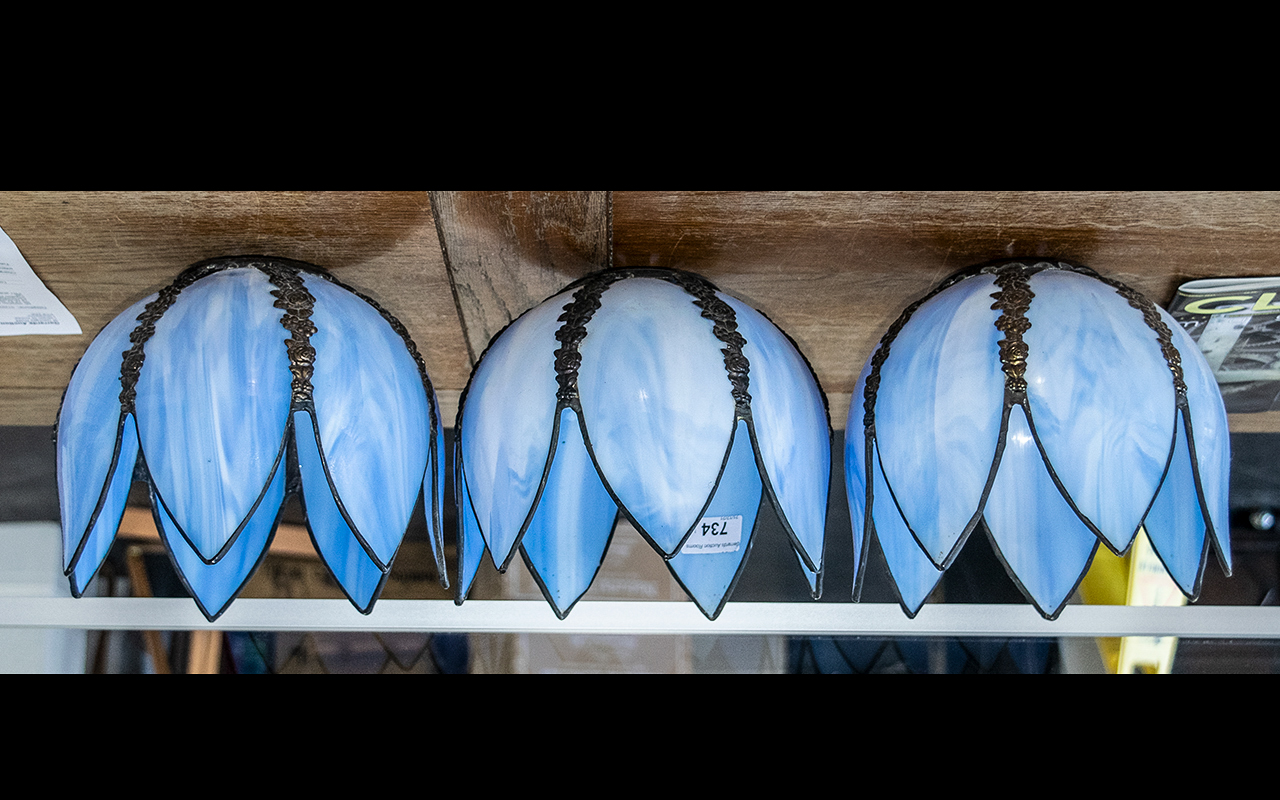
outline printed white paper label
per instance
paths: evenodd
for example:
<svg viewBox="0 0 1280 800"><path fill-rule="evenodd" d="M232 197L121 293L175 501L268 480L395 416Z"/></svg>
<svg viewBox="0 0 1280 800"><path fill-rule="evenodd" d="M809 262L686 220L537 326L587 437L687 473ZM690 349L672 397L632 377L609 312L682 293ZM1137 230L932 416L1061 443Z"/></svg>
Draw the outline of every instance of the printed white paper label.
<svg viewBox="0 0 1280 800"><path fill-rule="evenodd" d="M81 334L81 328L70 313L38 278L7 234L0 230L0 336L9 336L39 334Z"/></svg>
<svg viewBox="0 0 1280 800"><path fill-rule="evenodd" d="M732 516L710 516L702 518L695 527L681 550L681 554L709 554L735 552L740 549L742 534L742 514Z"/></svg>

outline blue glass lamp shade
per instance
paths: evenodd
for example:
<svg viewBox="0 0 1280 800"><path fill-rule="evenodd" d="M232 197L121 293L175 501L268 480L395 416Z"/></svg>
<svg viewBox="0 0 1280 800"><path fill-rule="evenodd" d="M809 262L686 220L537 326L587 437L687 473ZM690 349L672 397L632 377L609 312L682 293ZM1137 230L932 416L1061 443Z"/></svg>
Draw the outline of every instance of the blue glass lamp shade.
<svg viewBox="0 0 1280 800"><path fill-rule="evenodd" d="M849 414L845 453L847 486L859 566L865 563L872 530L879 542L905 612L914 617L980 521L1011 577L1045 618L1056 619L1086 571L1099 543L1122 555L1143 527L1171 576L1188 597L1197 598L1211 541L1226 575L1231 569L1227 496L1230 460L1227 418L1216 382L1197 346L1170 315L1138 293L1083 266L1060 261L1009 260L961 271L904 311L882 339L861 374Z"/></svg>
<svg viewBox="0 0 1280 800"><path fill-rule="evenodd" d="M694 274L668 269L610 269L584 278L519 317L494 338L473 371L458 413L455 461L460 551L457 603L464 602L485 550L502 571L518 551L561 620L590 586L603 560L619 513L624 515L665 560L675 578L710 619L720 614L747 558L763 497L768 497L787 532L815 597L820 591L826 509L830 478L830 425L825 398L808 363L787 336L759 312Z"/></svg>
<svg viewBox="0 0 1280 800"><path fill-rule="evenodd" d="M74 595L79 597L110 551L133 479L148 482L155 522L178 573L206 617L213 621L226 610L266 553L287 495L299 493L313 544L349 599L361 612L370 612L388 575L420 493L425 492L425 511L435 557L445 584L440 503L443 484L443 435L437 401L420 355L403 326L375 302L346 286L319 267L286 259L250 256L214 259L193 265L164 289L126 309L98 334L73 372L59 412L56 439L65 569Z"/></svg>

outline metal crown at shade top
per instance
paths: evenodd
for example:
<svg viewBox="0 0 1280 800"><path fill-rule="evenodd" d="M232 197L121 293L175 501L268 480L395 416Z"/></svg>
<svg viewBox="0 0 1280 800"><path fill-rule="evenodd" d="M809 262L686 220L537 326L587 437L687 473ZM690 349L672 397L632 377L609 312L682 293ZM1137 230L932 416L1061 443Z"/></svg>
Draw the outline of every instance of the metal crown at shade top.
<svg viewBox="0 0 1280 800"><path fill-rule="evenodd" d="M1083 266L1056 260L1004 260L959 272L901 314L863 368L849 413L845 460L859 584L873 530L906 613L913 617L980 522L1014 581L1045 618L1057 618L1089 566L1100 541L1117 554L1125 552L1143 526L1168 572L1187 596L1196 599L1211 542L1226 573L1230 574L1228 502L1230 447L1227 419L1217 384L1196 344L1169 314L1138 293Z"/></svg>
<svg viewBox="0 0 1280 800"><path fill-rule="evenodd" d="M457 603L464 601L485 550L503 571L518 550L556 613L562 620L589 587L601 565L619 514L625 515L664 558L672 574L708 617L718 616L746 562L763 497L769 499L788 534L814 597L820 593L830 462L830 425L824 397L809 365L790 339L762 314L696 275L667 269L609 269L584 278L519 317L493 340L475 368L459 408L455 460L460 556Z"/></svg>
<svg viewBox="0 0 1280 800"><path fill-rule="evenodd" d="M80 596L110 550L134 478L148 482L155 522L180 577L210 621L225 611L266 553L287 494L300 494L308 528L319 553L352 603L366 614L379 596L421 491L436 561L444 575L441 496L444 483L443 435L437 401L419 353L402 325L380 306L313 265L282 258L243 256L203 261L182 272L172 284L128 308L98 334L75 369L64 396L57 423L57 468L66 572L74 595Z"/></svg>

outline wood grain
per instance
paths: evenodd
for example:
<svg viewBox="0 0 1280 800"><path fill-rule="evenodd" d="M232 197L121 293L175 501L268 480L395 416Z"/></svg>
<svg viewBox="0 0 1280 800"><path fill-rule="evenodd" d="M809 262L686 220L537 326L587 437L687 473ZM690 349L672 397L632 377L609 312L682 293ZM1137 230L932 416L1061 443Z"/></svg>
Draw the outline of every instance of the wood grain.
<svg viewBox="0 0 1280 800"><path fill-rule="evenodd" d="M86 332L81 336L0 337L0 423L12 425L51 425L70 371L95 333L128 304L167 283L184 266L210 256L257 252L296 258L332 268L340 278L371 295L405 323L424 357L443 404L454 407L476 356L511 319L580 276L609 263L609 220L615 266L660 265L694 270L763 311L798 341L830 397L833 423L841 428L858 371L882 334L903 308L956 269L1004 256L1057 256L1086 264L1166 304L1179 283L1200 277L1280 275L1280 194L1181 192L388 192L0 192L0 226L13 238L39 276L67 304ZM1276 431L1275 422L1233 414L1232 425Z"/></svg>
<svg viewBox="0 0 1280 800"><path fill-rule="evenodd" d="M491 339L516 317L578 278L609 264L608 192L556 192L435 192L431 195L472 363L477 360Z"/></svg>
<svg viewBox="0 0 1280 800"><path fill-rule="evenodd" d="M263 254L299 259L331 269L337 277L374 298L403 322L422 353L433 382L446 388L463 386L470 369L427 192L5 192L0 194L0 223L38 275L79 321L83 335L0 337L0 420L9 425L52 425L71 370L97 332L128 305L168 283L180 270L199 260L222 255Z"/></svg>
<svg viewBox="0 0 1280 800"><path fill-rule="evenodd" d="M1028 192L614 192L614 257L616 266L656 265L692 269L764 312L793 337L809 359L830 399L833 425L842 427L857 376L882 334L905 307L956 270L1001 257L1054 257L1077 261L1133 286L1161 304L1168 303L1180 282L1203 277L1280 274L1276 258L1280 241L1280 193Z"/></svg>
<svg viewBox="0 0 1280 800"><path fill-rule="evenodd" d="M136 597L151 597L152 593L146 569L142 548L135 545L126 549L126 562L130 579L132 595ZM169 658L159 630L145 630L143 636L148 654L151 658L154 674L171 674Z"/></svg>

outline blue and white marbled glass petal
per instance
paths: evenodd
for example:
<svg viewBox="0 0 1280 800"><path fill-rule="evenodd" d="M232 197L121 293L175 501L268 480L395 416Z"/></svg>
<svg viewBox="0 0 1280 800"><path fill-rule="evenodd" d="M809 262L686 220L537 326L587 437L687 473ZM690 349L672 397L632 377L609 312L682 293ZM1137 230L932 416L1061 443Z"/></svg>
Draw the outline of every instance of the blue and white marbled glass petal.
<svg viewBox="0 0 1280 800"><path fill-rule="evenodd" d="M1034 298L1025 314L1032 325L1022 336L1028 347L1026 378L1032 425L1053 470L1081 514L1095 526L1115 552L1127 551L1159 486L1172 445L1176 401L1172 377L1155 334L1138 311L1112 287L1087 275L1061 270L1044 270L1029 278Z"/></svg>
<svg viewBox="0 0 1280 800"><path fill-rule="evenodd" d="M1190 439L1196 458L1193 464L1208 512L1217 553L1227 574L1231 574L1232 564L1230 541L1229 499L1230 439L1226 412L1216 380L1197 344L1166 311L1156 308L1161 317L1172 333L1172 342L1180 354L1191 417Z"/></svg>
<svg viewBox="0 0 1280 800"><path fill-rule="evenodd" d="M914 617L941 579L943 572L920 546L907 525L885 479L882 467L882 456L877 445L873 450L871 467L873 479L872 510L872 524L902 605L908 615ZM855 455L860 455L857 451L865 448L855 447Z"/></svg>
<svg viewBox="0 0 1280 800"><path fill-rule="evenodd" d="M72 578L72 592L81 593L109 551L125 506L138 451L137 431L131 414L122 420L120 399L123 353L131 348L129 336L146 304L157 297L153 295L135 304L108 323L94 339L73 372L59 410L56 458L64 563Z"/></svg>
<svg viewBox="0 0 1280 800"><path fill-rule="evenodd" d="M68 552L71 560L68 569L72 594L76 597L81 596L90 581L107 556L113 543L127 503L139 449L137 431L133 415L127 415L122 424L118 462L110 476L101 510L80 544Z"/></svg>
<svg viewBox="0 0 1280 800"><path fill-rule="evenodd" d="M454 602L461 604L467 597L486 550L486 546L476 518L464 471L460 447L455 447L454 474L455 501L457 510L457 537L458 577Z"/></svg>
<svg viewBox="0 0 1280 800"><path fill-rule="evenodd" d="M309 338L317 353L311 379L320 444L327 469L327 485L302 480L305 496L328 490L336 496L349 524L380 569L387 569L402 539L422 488L427 464L429 433L429 414L422 376L403 339L370 304L326 279L308 274L302 279L315 300L311 318L317 329Z"/></svg>
<svg viewBox="0 0 1280 800"><path fill-rule="evenodd" d="M869 553L871 532L873 528L902 606L907 614L914 617L941 579L942 572L925 553L905 523L892 496L880 465L880 457L874 444L871 451L872 458L869 474L867 464L867 438L864 425L865 414L863 400L872 362L869 357L855 387L847 421L845 444L845 464L846 486L852 526L854 566L854 600L859 598L867 564L863 557ZM873 492L871 529L866 523L868 474Z"/></svg>
<svg viewBox="0 0 1280 800"><path fill-rule="evenodd" d="M747 340L742 350L749 364L752 426L765 481L777 501L778 513L800 556L814 592L822 560L831 465L830 433L825 402L808 364L788 338L761 313L734 298L720 293L716 294L735 311L738 331Z"/></svg>
<svg viewBox="0 0 1280 800"><path fill-rule="evenodd" d="M735 405L721 350L724 345L714 335L712 321L703 317L692 296L677 286L659 279L639 278L614 283L604 292L579 349L581 356L578 384L583 417L596 462L609 488L643 533L667 557L675 553L700 517L715 488L729 448L735 422ZM472 484L473 498L479 490Z"/></svg>
<svg viewBox="0 0 1280 800"><path fill-rule="evenodd" d="M145 346L145 359L137 382L136 415L141 445L155 490L181 534L207 563L218 560L260 500L283 449L288 417L291 378L284 343L287 333L279 324L283 311L275 307L268 276L255 269L228 269L200 280L183 290L155 325L155 332ZM264 346L264 342L279 342L278 346Z"/></svg>
<svg viewBox="0 0 1280 800"><path fill-rule="evenodd" d="M460 432L467 484L478 524L497 568L505 570L534 505L547 464L557 404L555 352L560 346L554 335L561 325L559 317L573 295L566 292L525 312L491 343L476 368L468 388Z"/></svg>
<svg viewBox="0 0 1280 800"><path fill-rule="evenodd" d="M1014 405L1009 412L1005 445L984 511L984 519L1001 558L1043 615L1056 617L1088 567L1099 540L1067 503L1048 472L1021 405Z"/></svg>
<svg viewBox="0 0 1280 800"><path fill-rule="evenodd" d="M441 416L437 394L432 390L431 400L436 426L434 455L429 460L423 483L424 514L427 524L435 562L438 566L442 584L448 589L447 564L444 552L444 521L445 507L443 501L446 490L446 457L444 432L445 424Z"/></svg>
<svg viewBox="0 0 1280 800"><path fill-rule="evenodd" d="M694 547L703 547L715 541L715 534L702 530L702 525L697 526L677 554L667 561L668 567L705 615L713 619L720 613L750 551L763 488L746 421L738 422L724 474L702 519L740 517L741 540L738 549L721 552L694 551Z"/></svg>
<svg viewBox="0 0 1280 800"><path fill-rule="evenodd" d="M994 327L1001 312L991 309L994 276L980 275L962 281L923 303L900 331L883 364L875 411L875 431L883 470L912 532L936 565L950 564L965 533L972 529L990 473L998 441L1006 378L1000 369L999 341L1004 335Z"/></svg>
<svg viewBox="0 0 1280 800"><path fill-rule="evenodd" d="M556 436L556 448L545 486L520 546L529 566L556 612L562 619L588 589L601 565L612 534L619 510L603 485L587 450L577 416L571 408L561 410Z"/></svg>
<svg viewBox="0 0 1280 800"><path fill-rule="evenodd" d="M389 571L372 559L365 545L353 531L330 489L317 439L315 424L307 411L293 413L294 431L299 470L303 487L302 498L308 529L323 560L353 604L364 613L369 612Z"/></svg>
<svg viewBox="0 0 1280 800"><path fill-rule="evenodd" d="M1207 528L1196 490L1192 459L1189 452L1183 416L1178 414L1175 444L1167 475L1144 523L1148 537L1172 578L1186 595L1193 597L1197 595L1204 561Z"/></svg>
<svg viewBox="0 0 1280 800"><path fill-rule="evenodd" d="M262 499L245 524L243 529L222 558L212 564L207 563L176 530L174 522L163 506L153 500L153 517L180 577L207 617L215 618L225 611L249 579L264 556L277 527L286 488L285 469L282 463L276 470Z"/></svg>
<svg viewBox="0 0 1280 800"><path fill-rule="evenodd" d="M864 424L865 414L864 403L866 382L871 370L872 358L867 359L856 383L846 421L844 448L844 463L845 485L851 523L853 544L853 597L855 601L859 600L863 573L863 559L869 533L865 523L868 474L866 468L866 437ZM879 348L878 344L872 356Z"/></svg>
<svg viewBox="0 0 1280 800"><path fill-rule="evenodd" d="M64 571L71 579L71 592L78 598L109 552L115 537L126 504L138 451L136 428L131 414L122 422L117 422L119 433L119 445L106 453L108 457L118 454L118 461L110 461L105 476L105 482L85 492L79 499L91 522L87 530L74 530L69 527L64 516L62 534ZM89 501L100 501L100 506L90 505ZM63 507L70 505L64 500Z"/></svg>

